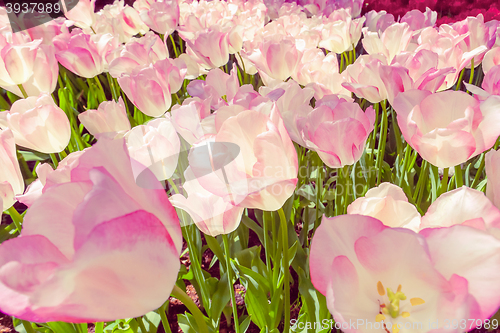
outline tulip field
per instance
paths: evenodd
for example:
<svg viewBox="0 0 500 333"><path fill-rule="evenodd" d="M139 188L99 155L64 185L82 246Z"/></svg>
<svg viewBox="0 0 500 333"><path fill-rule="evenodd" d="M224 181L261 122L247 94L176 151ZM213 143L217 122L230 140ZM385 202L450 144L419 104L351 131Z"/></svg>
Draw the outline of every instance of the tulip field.
<svg viewBox="0 0 500 333"><path fill-rule="evenodd" d="M0 333L255 333L323 332L366 333L425 333L500 332L500 5L494 1L336 0L117 0L105 5L92 0L4 1L0 12Z"/></svg>

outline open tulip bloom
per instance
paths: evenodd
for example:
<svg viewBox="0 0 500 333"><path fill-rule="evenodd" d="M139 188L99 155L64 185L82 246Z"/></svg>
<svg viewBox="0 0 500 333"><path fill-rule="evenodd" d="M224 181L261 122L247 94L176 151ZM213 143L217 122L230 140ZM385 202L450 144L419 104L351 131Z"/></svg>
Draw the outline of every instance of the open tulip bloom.
<svg viewBox="0 0 500 333"><path fill-rule="evenodd" d="M66 0L33 4L6 1L0 9L0 318L0 327L28 333L65 333L244 332L451 333L498 331L500 322L500 23L500 8L496 3L417 1L401 4L355 0L148 0L124 1Z"/></svg>

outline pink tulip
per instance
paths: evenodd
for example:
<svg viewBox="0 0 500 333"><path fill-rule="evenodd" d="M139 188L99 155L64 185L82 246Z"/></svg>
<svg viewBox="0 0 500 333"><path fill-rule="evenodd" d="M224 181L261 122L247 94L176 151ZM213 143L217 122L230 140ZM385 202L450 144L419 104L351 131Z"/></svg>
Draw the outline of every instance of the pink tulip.
<svg viewBox="0 0 500 333"><path fill-rule="evenodd" d="M53 153L60 152L65 149L69 142L71 135L71 129L69 121L64 111L57 106L49 94L42 94L37 97L31 97L14 102L10 111L0 112L0 128L10 128L14 135L15 140L18 145L45 153Z"/></svg>
<svg viewBox="0 0 500 333"><path fill-rule="evenodd" d="M468 91L472 92L478 100L483 100L487 99L491 95L500 95L500 65L492 67L484 77L481 85L482 89L472 84L464 83Z"/></svg>
<svg viewBox="0 0 500 333"><path fill-rule="evenodd" d="M408 199L403 190L399 187L390 183L384 182L378 186L367 191L365 196L357 199L347 207L347 214L356 214L370 216L380 220L384 225L395 228L401 227L410 229L417 232L419 229L421 217L415 206L409 203Z"/></svg>
<svg viewBox="0 0 500 333"><path fill-rule="evenodd" d="M221 234L228 234L235 230L239 225L244 209L243 207L235 206L229 202L225 202L223 198L213 194L202 187L194 176L189 166L185 173L185 179L191 179L183 184L183 188L188 194L187 198L180 194L175 194L170 197L170 201L174 207L181 209L187 212L197 226L202 232L211 236L215 237Z"/></svg>
<svg viewBox="0 0 500 333"><path fill-rule="evenodd" d="M357 19L352 19L350 13L344 9L340 9L331 13L327 18L323 18L324 24L321 30L321 40L319 43L319 47L323 47L329 51L336 53L341 53L352 50L358 43L361 36L361 31L366 18L362 17Z"/></svg>
<svg viewBox="0 0 500 333"><path fill-rule="evenodd" d="M43 40L43 44L51 45L54 37L62 33L68 33L68 21L63 17L59 17L48 22L31 28L26 30L32 40L41 39Z"/></svg>
<svg viewBox="0 0 500 333"><path fill-rule="evenodd" d="M129 74L123 75L117 79L121 88L136 107L148 116L157 117L161 116L170 108L172 101L171 94L176 93L181 87L185 73L185 69L178 68L186 64L180 59L166 59L158 61L154 64L147 66L138 67Z"/></svg>
<svg viewBox="0 0 500 333"><path fill-rule="evenodd" d="M28 80L22 84L23 87L28 96L38 96L42 93L46 93L51 94L55 90L59 73L59 69L57 60L55 56L55 50L53 45L38 45L38 49L36 53L36 57L34 61L32 74ZM12 86L3 86L4 89L13 93L20 97L24 97L18 85Z"/></svg>
<svg viewBox="0 0 500 333"><path fill-rule="evenodd" d="M339 168L346 165L352 165L360 158L364 150L366 139L373 129L375 114L373 108L369 107L365 113L356 103L346 101L345 99L335 97L331 99L327 105L320 105L313 110L305 117L298 121L298 128L302 131L302 136L307 148L316 151L325 164L333 168Z"/></svg>
<svg viewBox="0 0 500 333"><path fill-rule="evenodd" d="M188 46L187 53L193 56L195 56L200 65L208 69L224 66L229 61L229 50L228 33L223 31L221 27L217 25L211 27L202 31L197 32L193 39L187 39L186 43Z"/></svg>
<svg viewBox="0 0 500 333"><path fill-rule="evenodd" d="M178 105L173 106L171 111L172 123L177 132L190 144L192 145L200 140L204 139L207 134L216 134L205 127L204 119L211 115L210 104L210 100L204 100L197 97L185 99L182 105Z"/></svg>
<svg viewBox="0 0 500 333"><path fill-rule="evenodd" d="M391 14L389 14L384 10L377 12L374 9L364 15L365 19L366 17L365 26L369 32L382 32L390 26L395 23L394 16Z"/></svg>
<svg viewBox="0 0 500 333"><path fill-rule="evenodd" d="M447 91L433 94L427 91L411 90L399 94L395 99L393 106L397 113L398 124L405 139L425 160L438 167L453 167L460 164L492 147L500 133L500 118L496 111L500 102L500 98L493 96L481 104L471 96L461 91Z"/></svg>
<svg viewBox="0 0 500 333"><path fill-rule="evenodd" d="M108 66L106 59L106 55L116 47L118 41L110 34L97 34L89 35L84 33L79 29L73 29L70 34L62 34L55 37L54 42L56 49L56 58L66 68L76 74L86 78L91 78L106 71Z"/></svg>
<svg viewBox="0 0 500 333"><path fill-rule="evenodd" d="M22 203L29 207L43 194L42 192L45 185L48 174L54 171L49 163L41 163L43 164L38 164L35 170L38 178L29 185L24 193L16 196L17 200ZM62 167L70 161L74 159L79 154L72 153L62 160L60 161L59 165Z"/></svg>
<svg viewBox="0 0 500 333"><path fill-rule="evenodd" d="M106 5L98 14L95 25L92 27L97 34L111 34L121 43L126 43L134 36L139 33L144 34L149 31L148 27L141 19L137 10L136 9L125 4L124 0L115 0L112 5ZM87 29L85 32L91 34L92 30Z"/></svg>
<svg viewBox="0 0 500 333"><path fill-rule="evenodd" d="M0 198L2 205L0 205L1 211L4 211L11 207L15 202L15 195L23 193L24 189L24 181L22 176L17 158L14 137L12 131L8 129L0 129Z"/></svg>
<svg viewBox="0 0 500 333"><path fill-rule="evenodd" d="M165 117L158 118L150 121L145 125L139 125L130 130L125 136L128 149L131 158L139 162L153 172L157 179L161 181L171 178L177 166L180 149L180 141L170 118L170 114L166 114Z"/></svg>
<svg viewBox="0 0 500 333"><path fill-rule="evenodd" d="M63 321L76 323L106 321L140 316L161 306L169 296L177 277L182 239L178 218L162 187L151 173L146 175L150 182L157 185L155 189L144 189L135 184L129 157L123 140L100 140L92 147L81 153L75 163L61 167L49 174L42 196L30 207L24 219L23 229L20 237L2 243L0 247L0 307L2 311L21 319L37 322ZM54 212L58 212L58 218L54 220Z"/></svg>
<svg viewBox="0 0 500 333"><path fill-rule="evenodd" d="M421 229L447 227L460 224L465 225L489 232L500 239L500 210L494 206L492 202L485 196L483 192L464 186L443 194L436 199L431 205L422 219Z"/></svg>
<svg viewBox="0 0 500 333"><path fill-rule="evenodd" d="M279 209L294 192L297 181L298 163L296 151L279 115L276 111L272 110L269 116L254 110L244 110L228 118L221 125L216 135L212 140L217 146L213 159L220 155L221 162L212 166L202 147L191 151L189 158L189 162L194 174L202 187L234 205L247 208L254 208L273 211ZM237 156L232 155L236 153L232 146L240 147ZM228 163L221 168L226 158ZM201 141L198 146L208 144Z"/></svg>
<svg viewBox="0 0 500 333"><path fill-rule="evenodd" d="M120 96L118 102L110 101L101 103L97 110L88 110L79 114L78 119L93 136L104 133L122 133L131 129L130 123L128 119L123 99Z"/></svg>
<svg viewBox="0 0 500 333"><path fill-rule="evenodd" d="M165 45L157 35L152 32L148 32L142 38L133 38L128 42L124 46L117 56L112 59L109 63L109 72L112 77L118 78L123 74L129 74L136 68L145 65L152 64L159 60L169 58L168 51Z"/></svg>
<svg viewBox="0 0 500 333"><path fill-rule="evenodd" d="M424 13L417 9L412 10L406 13L400 20L401 23L407 23L412 31L417 31L423 29L427 27L434 27L436 23L437 19L437 12L433 11L427 7L425 13Z"/></svg>
<svg viewBox="0 0 500 333"><path fill-rule="evenodd" d="M494 47L485 54L482 63L482 68L484 73L487 74L489 70L495 66L500 65L500 47Z"/></svg>
<svg viewBox="0 0 500 333"><path fill-rule="evenodd" d="M14 40L10 42L2 35L0 35L0 86L3 87L17 86L17 85L26 83L33 75L35 62L39 48L42 40L29 41L29 37Z"/></svg>
<svg viewBox="0 0 500 333"><path fill-rule="evenodd" d="M83 29L92 27L96 23L95 4L95 0L78 0L75 6L74 2L77 0L64 0L63 2L64 10L66 18L75 22L75 25ZM72 8L68 12L67 10L68 6Z"/></svg>
<svg viewBox="0 0 500 333"><path fill-rule="evenodd" d="M412 31L407 23L394 23L381 33L375 32L369 32L365 27L363 31L364 37L362 41L363 46L369 55L379 53L385 56L389 65L397 55L407 50L410 44L412 37Z"/></svg>
<svg viewBox="0 0 500 333"><path fill-rule="evenodd" d="M149 28L158 33L165 35L169 35L177 28L180 14L178 2L177 0L165 0L167 1L156 2L152 3L150 7L147 10L139 11L140 16L142 20Z"/></svg>
<svg viewBox="0 0 500 333"><path fill-rule="evenodd" d="M270 36L265 36L264 39L253 53L247 56L249 60L253 63L258 70L273 79L283 81L295 73L300 61L301 54L297 49L294 38L292 37L280 35L272 35Z"/></svg>
<svg viewBox="0 0 500 333"><path fill-rule="evenodd" d="M363 55L358 58L355 63L348 66L345 71L346 81L342 83L342 86L348 90L354 93L359 97L367 100L372 103L378 103L388 98L388 93L384 82L381 77L381 66L387 65L386 61L384 56L376 54L372 55Z"/></svg>
<svg viewBox="0 0 500 333"><path fill-rule="evenodd" d="M426 332L436 329L448 332L459 332L466 329L452 329L446 326L447 321L465 322L469 320L485 320L495 313L500 305L500 286L496 283L500 275L500 241L483 231L461 225L448 228L427 229L424 234L417 234L409 230L384 226L382 222L372 217L357 215L344 215L331 218L324 217L312 240L309 262L312 283L319 292L326 296L326 302L336 324L340 325L346 333L393 330L405 328L409 331ZM353 326L348 323L360 323L362 319L364 324Z"/></svg>
<svg viewBox="0 0 500 333"><path fill-rule="evenodd" d="M485 158L485 167L487 178L486 195L493 203L497 208L500 208L500 176L499 172L500 160L500 151L491 150L490 152L486 153Z"/></svg>

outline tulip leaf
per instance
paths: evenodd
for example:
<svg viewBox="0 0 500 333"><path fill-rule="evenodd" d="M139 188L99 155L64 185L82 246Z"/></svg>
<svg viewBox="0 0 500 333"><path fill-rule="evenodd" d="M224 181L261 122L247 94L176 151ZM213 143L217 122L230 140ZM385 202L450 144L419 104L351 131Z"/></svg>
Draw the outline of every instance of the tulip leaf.
<svg viewBox="0 0 500 333"><path fill-rule="evenodd" d="M146 314L142 317L143 322L147 332L142 332L145 333L156 333L159 325L161 321L161 317L160 316L157 312L153 311Z"/></svg>
<svg viewBox="0 0 500 333"><path fill-rule="evenodd" d="M19 152L23 157L26 162L33 161L45 161L50 159L50 155L35 151L25 151L19 150Z"/></svg>
<svg viewBox="0 0 500 333"><path fill-rule="evenodd" d="M228 304L230 300L230 291L228 285L228 278L226 272L221 278L215 285L215 292L211 295L212 299L211 318L220 318L223 310Z"/></svg>

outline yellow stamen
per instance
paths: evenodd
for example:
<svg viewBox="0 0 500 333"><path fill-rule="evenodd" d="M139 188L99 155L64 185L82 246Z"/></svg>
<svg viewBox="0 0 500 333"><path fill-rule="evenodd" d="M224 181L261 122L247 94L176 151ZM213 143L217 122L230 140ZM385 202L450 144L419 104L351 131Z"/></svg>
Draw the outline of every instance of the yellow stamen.
<svg viewBox="0 0 500 333"><path fill-rule="evenodd" d="M376 322L380 322L384 320L385 320L385 316L382 314L377 314L375 318Z"/></svg>
<svg viewBox="0 0 500 333"><path fill-rule="evenodd" d="M400 329L400 325L398 324L396 325L394 325L393 332L394 333L399 333Z"/></svg>
<svg viewBox="0 0 500 333"><path fill-rule="evenodd" d="M402 286L401 284L400 284L397 289L397 292L401 292Z"/></svg>
<svg viewBox="0 0 500 333"><path fill-rule="evenodd" d="M425 301L423 299L419 298L411 298L410 301L412 306L420 305L425 303Z"/></svg>
<svg viewBox="0 0 500 333"><path fill-rule="evenodd" d="M401 316L404 318L406 318L410 316L410 313L405 311L401 313Z"/></svg>
<svg viewBox="0 0 500 333"><path fill-rule="evenodd" d="M379 281L378 280L377 286L377 290L380 296L384 296L385 294L385 290L383 284Z"/></svg>

